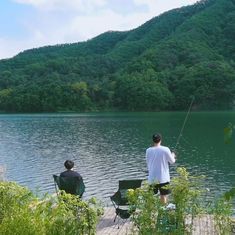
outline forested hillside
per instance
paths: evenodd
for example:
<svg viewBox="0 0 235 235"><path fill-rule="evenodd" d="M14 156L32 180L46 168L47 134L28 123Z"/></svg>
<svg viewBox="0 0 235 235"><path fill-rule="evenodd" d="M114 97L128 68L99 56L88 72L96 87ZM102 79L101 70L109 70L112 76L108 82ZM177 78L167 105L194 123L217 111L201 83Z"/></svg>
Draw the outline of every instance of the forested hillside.
<svg viewBox="0 0 235 235"><path fill-rule="evenodd" d="M43 47L25 51L10 59L0 61L0 111L13 112L40 112L73 111L119 110L142 111L175 110L186 110L193 94L195 96L194 109L198 110L209 109L231 109L235 104L235 0L203 0L194 5L172 10L152 19L134 30L123 32L109 31L85 42Z"/></svg>

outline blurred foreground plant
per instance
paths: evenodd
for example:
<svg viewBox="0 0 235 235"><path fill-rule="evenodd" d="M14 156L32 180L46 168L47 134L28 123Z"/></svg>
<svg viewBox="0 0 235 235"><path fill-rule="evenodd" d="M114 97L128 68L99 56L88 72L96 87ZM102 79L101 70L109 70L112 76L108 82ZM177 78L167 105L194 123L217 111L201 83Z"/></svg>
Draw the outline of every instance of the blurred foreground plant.
<svg viewBox="0 0 235 235"><path fill-rule="evenodd" d="M232 229L234 229L235 228L231 228L235 226L231 216L233 212L232 201L234 199L235 195L235 188L232 188L231 190L227 192L221 197L220 197L212 203L211 210L211 212L214 216L214 220L216 228L216 229L220 235L232 234L231 233Z"/></svg>
<svg viewBox="0 0 235 235"><path fill-rule="evenodd" d="M175 208L171 208L161 204L160 200L158 195L154 195L151 186L146 183L143 187L135 190L129 190L128 194L128 198L130 206L130 211L134 211L131 216L133 222L137 231L132 231L142 235L173 234L177 235L188 234L192 234L193 230L193 226L195 219L210 213L214 221L218 234L224 234L231 229L230 225L232 212L231 207L231 199L234 195L232 193L228 194L221 199L210 203L211 207L207 207L205 203L205 191L203 187L203 182L204 176L191 176L184 167L177 168L178 175L172 179L170 187L171 193L170 201L175 205Z"/></svg>
<svg viewBox="0 0 235 235"><path fill-rule="evenodd" d="M61 193L58 198L47 195L41 201L37 198L27 189L11 182L0 182L0 235L10 235L14 234L21 235L79 235L87 234L91 235L95 234L96 226L98 220L102 213L102 209L95 199L93 198L86 202L81 200L77 197L66 193Z"/></svg>

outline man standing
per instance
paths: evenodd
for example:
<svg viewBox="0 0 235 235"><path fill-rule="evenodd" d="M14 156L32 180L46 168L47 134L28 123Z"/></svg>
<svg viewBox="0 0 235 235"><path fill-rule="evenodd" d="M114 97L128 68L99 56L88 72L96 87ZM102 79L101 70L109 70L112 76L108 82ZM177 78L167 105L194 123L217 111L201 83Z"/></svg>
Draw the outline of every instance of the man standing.
<svg viewBox="0 0 235 235"><path fill-rule="evenodd" d="M169 148L164 146L161 146L161 142L162 138L160 134L154 134L152 138L154 143L152 147L149 147L146 151L146 158L149 176L148 174L148 180L149 184L153 185L155 195L159 190L160 192L160 198L162 203L166 204L167 202L168 195L170 194L170 190L165 186L169 185L170 181L169 167L169 163L171 164L175 163L175 154L171 152Z"/></svg>

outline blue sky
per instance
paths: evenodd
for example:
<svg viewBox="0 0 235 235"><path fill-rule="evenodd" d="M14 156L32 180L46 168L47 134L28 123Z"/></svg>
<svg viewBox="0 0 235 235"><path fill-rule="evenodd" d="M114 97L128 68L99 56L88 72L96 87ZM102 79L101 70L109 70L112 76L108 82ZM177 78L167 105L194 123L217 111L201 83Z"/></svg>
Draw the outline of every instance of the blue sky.
<svg viewBox="0 0 235 235"><path fill-rule="evenodd" d="M171 9L195 3L197 0L0 0L0 59L11 57L24 50L41 46L75 42L87 40L99 34L109 30L129 30L137 27L153 17Z"/></svg>

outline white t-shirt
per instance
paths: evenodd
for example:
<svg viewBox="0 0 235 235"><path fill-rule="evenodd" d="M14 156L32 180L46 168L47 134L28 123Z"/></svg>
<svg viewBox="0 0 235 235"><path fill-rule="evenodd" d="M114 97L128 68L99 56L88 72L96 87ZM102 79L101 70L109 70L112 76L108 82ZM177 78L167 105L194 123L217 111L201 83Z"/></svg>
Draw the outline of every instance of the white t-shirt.
<svg viewBox="0 0 235 235"><path fill-rule="evenodd" d="M149 175L148 177L148 181L150 184L157 183L163 183L170 182L169 166L169 162L171 164L175 162L175 159L174 154L172 154L169 148L164 146L158 145L160 146L155 146L151 147L146 150L146 159L148 170Z"/></svg>

